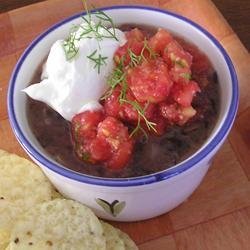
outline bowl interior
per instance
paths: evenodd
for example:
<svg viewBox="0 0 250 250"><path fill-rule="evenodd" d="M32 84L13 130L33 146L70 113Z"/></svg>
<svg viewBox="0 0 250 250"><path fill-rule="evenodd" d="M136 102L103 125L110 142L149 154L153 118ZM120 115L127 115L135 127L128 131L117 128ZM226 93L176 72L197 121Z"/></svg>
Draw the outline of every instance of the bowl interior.
<svg viewBox="0 0 250 250"><path fill-rule="evenodd" d="M217 73L220 86L221 99L220 110L218 120L209 138L204 143L202 147L192 157L193 157L205 148L220 130L224 123L229 111L233 96L232 87L232 78L229 67L225 59L225 55L218 47L211 38L210 38L200 29L187 20L165 12L149 8L135 7L106 8L105 11L113 20L116 26L129 23L165 28L174 34L194 44L209 57ZM20 130L15 132L21 143L23 142L18 135L21 130L23 137L27 139L34 149L51 161L54 162L46 153L34 136L28 125L26 110L26 105L27 97L25 93L20 90L31 84L32 79L36 71L48 54L51 46L56 40L65 38L69 33L69 31L73 24L78 24L82 21L80 15L76 15L52 27L35 40L27 49L19 61L11 79L9 93L9 103L12 103L9 112L13 114ZM185 162L189 161L188 158Z"/></svg>

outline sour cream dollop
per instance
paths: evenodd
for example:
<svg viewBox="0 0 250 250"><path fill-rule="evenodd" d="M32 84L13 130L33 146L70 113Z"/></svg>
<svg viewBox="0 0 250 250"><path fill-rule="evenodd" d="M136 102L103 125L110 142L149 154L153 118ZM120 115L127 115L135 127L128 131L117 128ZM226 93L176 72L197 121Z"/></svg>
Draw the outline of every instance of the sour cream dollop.
<svg viewBox="0 0 250 250"><path fill-rule="evenodd" d="M115 29L115 35L117 39L102 37L102 39L97 39L96 34L92 32L82 35L84 30L88 28L86 23L82 23L77 30L72 34L81 39L75 39L75 46L78 50L77 54L71 60L67 60L63 45L64 41L63 40L59 40L54 43L51 48L46 62L43 68L42 79L40 83L33 84L23 90L25 92L32 98L43 102L51 107L67 120L71 121L74 115L87 110L95 110L100 108L101 106L98 101L108 88L107 83L107 77L111 74L114 67L113 57L115 52L118 47L123 45L126 41L125 34L118 29ZM99 72L95 62L87 57L96 51L93 58L96 58L100 55L106 58ZM110 33L106 29L99 27L98 32L101 35L106 36L110 36ZM96 24L92 23L93 27Z"/></svg>

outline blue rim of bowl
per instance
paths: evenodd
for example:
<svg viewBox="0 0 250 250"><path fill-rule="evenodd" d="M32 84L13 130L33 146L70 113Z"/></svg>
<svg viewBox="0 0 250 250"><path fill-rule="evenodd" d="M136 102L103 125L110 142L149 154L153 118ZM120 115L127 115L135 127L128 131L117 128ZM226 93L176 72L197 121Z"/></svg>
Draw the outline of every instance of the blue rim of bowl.
<svg viewBox="0 0 250 250"><path fill-rule="evenodd" d="M191 25L207 36L219 50L227 64L230 74L232 85L232 98L226 119L218 132L206 147L188 160L173 167L154 174L139 177L121 178L105 178L90 176L75 172L51 161L38 152L24 135L21 129L18 125L13 105L14 101L13 102L15 83L18 73L25 59L36 44L51 32L64 24L82 16L85 12L80 13L70 17L52 26L33 41L24 52L14 68L9 84L7 99L8 105L8 112L11 126L18 141L27 151L36 160L49 169L65 177L81 182L94 185L120 187L138 186L158 182L175 176L191 168L203 159L225 138L231 127L235 118L238 106L238 100L239 96L237 76L234 67L230 58L224 49L217 40L210 33L200 26L192 21L184 17L174 13L164 10L152 7L134 5L136 6L124 5L119 6L113 6L101 8L99 9L103 11L117 9L136 9L159 12L174 17Z"/></svg>

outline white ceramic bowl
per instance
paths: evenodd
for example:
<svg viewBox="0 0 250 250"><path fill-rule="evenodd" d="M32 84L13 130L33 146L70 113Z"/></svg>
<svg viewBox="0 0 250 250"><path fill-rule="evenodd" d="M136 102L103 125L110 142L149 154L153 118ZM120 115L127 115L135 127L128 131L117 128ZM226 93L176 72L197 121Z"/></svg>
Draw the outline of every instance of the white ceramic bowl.
<svg viewBox="0 0 250 250"><path fill-rule="evenodd" d="M33 41L23 54L15 67L10 81L8 95L8 109L11 125L18 140L29 155L41 168L58 190L66 196L79 201L91 207L98 216L111 220L126 221L142 220L157 216L173 209L190 196L200 183L209 168L211 160L222 144L230 130L236 114L238 102L238 87L236 75L231 61L227 54L218 41L202 28L188 19L166 11L147 7L118 6L120 7L108 7L103 9L114 21L116 25L127 23L141 24L165 28L171 32L182 37L196 45L199 49L207 54L217 72L221 93L221 102L218 120L210 136L196 153L183 162L167 170L143 177L118 179L108 179L88 176L74 172L57 163L47 155L34 136L28 125L25 105L27 97L21 90L27 86L31 81L35 71L46 57L53 42L66 37L72 24L80 23L80 14L71 17L53 26Z"/></svg>

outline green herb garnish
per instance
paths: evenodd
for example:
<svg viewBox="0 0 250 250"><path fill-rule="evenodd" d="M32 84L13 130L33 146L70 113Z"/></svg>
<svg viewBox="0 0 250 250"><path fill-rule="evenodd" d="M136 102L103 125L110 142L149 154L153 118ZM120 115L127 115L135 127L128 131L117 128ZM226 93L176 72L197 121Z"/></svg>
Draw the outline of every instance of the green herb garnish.
<svg viewBox="0 0 250 250"><path fill-rule="evenodd" d="M110 88L101 99L101 100L106 99L112 94L115 88L119 85L121 86L121 90L120 94L118 98L120 104L126 103L132 106L132 107L138 114L138 119L136 127L133 130L130 134L131 137L140 131L143 133L146 138L148 137L146 132L141 125L141 122L144 121L148 129L157 132L155 128L156 124L155 123L148 120L145 115L145 110L147 109L148 105L147 103L143 109L141 106L137 101L132 101L127 99L127 92L128 86L127 81L126 79L127 75L124 63L125 58L126 57L122 56L118 64L113 71L113 72L109 78L108 78L107 82ZM135 55L134 54L130 49L129 55L132 62L132 55L134 60L133 66L137 66L139 64L138 60L142 60L137 58L140 57ZM131 67L131 65L130 65L126 67Z"/></svg>
<svg viewBox="0 0 250 250"><path fill-rule="evenodd" d="M75 42L75 35L76 35L73 31L70 36L63 42L63 48L65 52L66 58L68 60L70 60L75 57L78 52L79 49L80 48L76 47Z"/></svg>
<svg viewBox="0 0 250 250"><path fill-rule="evenodd" d="M189 73L181 73L180 76L184 78L184 79L191 80L191 74Z"/></svg>
<svg viewBox="0 0 250 250"><path fill-rule="evenodd" d="M108 98L112 93L116 86L121 85L122 87L121 95L119 95L123 98L126 94L127 85L126 78L126 74L124 71L124 56L123 56L118 64L114 69L111 75L108 77L107 82L107 83L110 88L101 99L102 100L104 100Z"/></svg>
<svg viewBox="0 0 250 250"><path fill-rule="evenodd" d="M70 33L69 37L63 42L63 46L67 60L72 60L78 53L79 49L77 44L81 39L86 38L90 38L94 37L97 41L101 41L105 38L109 38L114 39L118 41L118 38L116 37L114 24L111 18L101 10L95 10L91 13L89 12L87 4L85 0L82 0L84 7L86 11L86 15L81 18L85 21L84 25L78 25L74 26ZM103 57L100 53L96 58L97 50L95 50L89 55L86 56L91 60L95 62L94 68L97 68L99 74L101 66L105 65L107 57ZM93 16L97 21L97 23L93 22ZM111 31L109 28L106 27L111 27ZM98 43L99 47L100 49L100 45ZM102 32L99 31L102 29ZM104 24L105 21L105 26ZM76 34L77 31L77 36Z"/></svg>
<svg viewBox="0 0 250 250"><path fill-rule="evenodd" d="M145 106L143 109L137 101L133 101L126 99L119 99L120 103L127 103L129 104L137 111L138 115L138 120L137 125L131 133L130 136L132 136L138 132L139 130L143 132L146 138L147 138L147 134L143 128L141 126L141 119L144 120L145 123L149 131L150 130L152 129L155 132L157 132L155 128L156 124L157 123L152 122L147 119L145 115L145 111L148 105L145 105Z"/></svg>
<svg viewBox="0 0 250 250"><path fill-rule="evenodd" d="M108 58L109 57L105 57L100 54L97 53L97 50L96 50L88 56L86 57L88 58L94 62L95 63L94 68L97 68L98 72L99 75L100 71L101 66L106 65L106 61ZM97 54L99 55L96 55Z"/></svg>
<svg viewBox="0 0 250 250"><path fill-rule="evenodd" d="M100 20L99 21L98 24L100 25L98 26L104 29L104 30L108 32L109 35L108 36L102 35L104 38L112 38L118 41L118 38L116 37L115 26L112 19L105 13L104 12L100 10L96 10L94 13L95 17ZM102 22L103 21L107 23L105 27ZM111 28L112 30L111 32L106 26Z"/></svg>
<svg viewBox="0 0 250 250"><path fill-rule="evenodd" d="M142 55L144 55L144 51L147 50L149 53L149 57L150 59L154 59L158 56L159 56L156 52L149 47L148 44L147 40L145 38L144 43L144 45L142 51L141 50L141 55L144 60L146 60L146 58Z"/></svg>
<svg viewBox="0 0 250 250"><path fill-rule="evenodd" d="M87 37L88 38L95 37L99 42L105 38L110 38L114 39L118 41L115 31L115 27L113 22L111 18L101 10L96 10L91 13L89 12L87 4L85 0L82 0L86 11L86 16L81 17L86 24L82 25L74 26L70 33L69 37L64 41L63 45L65 53L67 60L73 59L77 54L79 50L76 44L83 38ZM127 99L127 92L128 86L126 78L127 76L126 69L124 63L125 58L123 56L111 75L107 80L107 82L110 88L106 93L101 99L102 100L107 98L111 95L115 88L119 85L121 86L121 91L119 96L119 100L120 104L126 103L132 106L133 109L137 111L138 117L137 126L133 130L130 135L131 137L139 131L142 131L146 138L147 134L141 125L141 122L144 121L148 129L156 132L155 128L156 124L148 120L145 115L145 111L148 105L143 108L141 106L137 101L132 101ZM128 55L130 58L130 64L126 67L133 67L137 66L143 62L147 60L144 55L144 52L147 50L149 54L149 58L154 58L158 56L148 45L147 41L145 40L142 50L140 55L136 55L130 48L128 51ZM94 62L94 68L97 68L98 73L100 73L101 66L106 65L106 61L108 57L103 56L96 50L89 55L87 55L87 58ZM98 23L93 23L93 16ZM103 29L105 34L100 33L100 29ZM76 37L76 30L78 33ZM89 37L85 36L89 34ZM89 157L84 156L85 158ZM108 27L112 29L106 28Z"/></svg>
<svg viewBox="0 0 250 250"><path fill-rule="evenodd" d="M181 59L180 58L175 60L175 64L176 64L182 68L184 68L188 66L188 65L186 61L187 60Z"/></svg>
<svg viewBox="0 0 250 250"><path fill-rule="evenodd" d="M128 54L130 58L130 67L135 67L142 63L143 61L147 61L147 60L144 55L145 51L148 51L150 60L151 59L154 59L159 55L151 49L148 45L148 43L145 39L144 41L144 45L142 49L140 54L138 55L136 55L129 47L128 52Z"/></svg>

